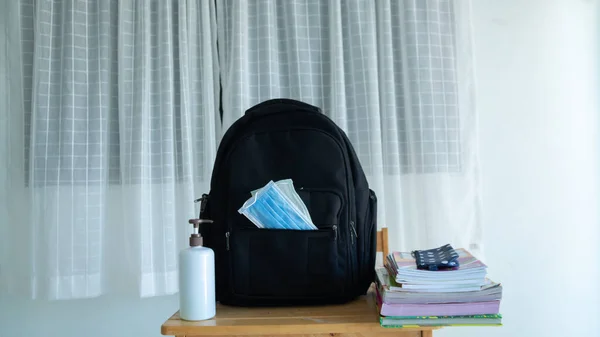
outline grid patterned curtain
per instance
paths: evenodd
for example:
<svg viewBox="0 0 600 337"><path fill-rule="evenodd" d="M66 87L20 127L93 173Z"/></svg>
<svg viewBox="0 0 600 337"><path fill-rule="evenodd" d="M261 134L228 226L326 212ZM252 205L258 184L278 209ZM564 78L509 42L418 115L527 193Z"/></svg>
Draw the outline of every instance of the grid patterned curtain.
<svg viewBox="0 0 600 337"><path fill-rule="evenodd" d="M360 1L321 0L291 1L260 0L256 1L227 0L218 2L217 13L223 88L224 130L250 107L267 99L281 97L294 98L318 106L347 132L371 184L380 199L379 224L390 227L392 248L412 249L450 242L479 252L480 228L478 217L478 185L476 181L475 115L471 99L469 16L468 3L448 0Z"/></svg>
<svg viewBox="0 0 600 337"><path fill-rule="evenodd" d="M252 105L277 96L298 99L318 106L346 131L379 198L379 225L389 227L392 249L414 249L447 243L470 248L477 254L481 242L475 122L472 94L469 2L445 0L335 0L277 1L273 0L163 1L137 0L21 0L0 3L0 29L6 33L0 41L0 69L2 76L0 91L7 94L0 103L0 156L8 158L8 164L0 167L0 238L7 238L0 245L0 286L10 292L24 292L35 297L57 299L86 298L114 291L135 291L143 297L177 292L177 252L185 245L187 219L196 215L192 200L207 190L217 145L224 131ZM19 263L9 257L17 255L23 258Z"/></svg>
<svg viewBox="0 0 600 337"><path fill-rule="evenodd" d="M323 108L349 135L368 171L382 169L388 174L409 173L459 172L461 162L456 65L455 18L452 1L317 1L232 1L219 2L219 37L225 47L221 57L225 90L225 127L233 122L250 106L271 97L294 97Z"/></svg>
<svg viewBox="0 0 600 337"><path fill-rule="evenodd" d="M142 297L177 292L177 254L185 238L187 219L195 215L192 199L207 189L217 145L218 121L218 71L215 46L214 3L191 1L45 1L21 0L20 5L20 43L14 46L20 51L23 95L23 186L29 194L24 201L29 209L32 272L31 279L33 296L61 299L97 296L103 292L107 280L134 279Z"/></svg>

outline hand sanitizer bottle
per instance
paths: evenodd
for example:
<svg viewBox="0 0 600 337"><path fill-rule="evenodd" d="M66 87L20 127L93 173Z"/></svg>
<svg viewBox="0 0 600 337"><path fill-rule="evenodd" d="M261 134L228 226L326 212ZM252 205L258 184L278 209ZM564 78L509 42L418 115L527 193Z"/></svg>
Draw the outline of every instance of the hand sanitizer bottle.
<svg viewBox="0 0 600 337"><path fill-rule="evenodd" d="M215 316L216 310L215 287L215 268L214 253L212 249L202 246L202 238L199 233L199 225L206 223L212 223L212 220L196 219L190 219L188 223L193 224L194 229L189 240L190 246L179 253L179 289L180 317L184 320L194 321L210 319Z"/></svg>

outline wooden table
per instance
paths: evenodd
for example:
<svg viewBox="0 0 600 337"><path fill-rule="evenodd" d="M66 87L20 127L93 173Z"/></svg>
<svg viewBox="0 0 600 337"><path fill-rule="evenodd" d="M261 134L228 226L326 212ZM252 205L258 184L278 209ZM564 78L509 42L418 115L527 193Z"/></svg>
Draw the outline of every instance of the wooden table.
<svg viewBox="0 0 600 337"><path fill-rule="evenodd" d="M181 337L198 336L226 336L254 335L269 336L281 335L294 336L369 336L432 337L434 328L408 328L398 329L381 327L372 290L367 294L352 302L341 305L306 307L250 308L217 305L217 315L212 319L194 322L181 320L178 311L161 326L161 334Z"/></svg>

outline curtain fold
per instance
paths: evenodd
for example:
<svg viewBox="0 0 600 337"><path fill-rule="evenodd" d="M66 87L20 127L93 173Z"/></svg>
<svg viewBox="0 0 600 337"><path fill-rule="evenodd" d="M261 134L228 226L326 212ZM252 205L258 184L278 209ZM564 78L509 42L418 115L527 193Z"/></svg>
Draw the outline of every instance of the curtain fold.
<svg viewBox="0 0 600 337"><path fill-rule="evenodd" d="M20 67L21 63L20 47L19 6L17 2L6 1L0 3L0 93L1 97L0 102L0 157L4 162L0 167L0 268L0 288L11 293L25 293L29 290L28 283L22 282L28 278L30 265L26 263L13 263L17 260L28 262L31 255L29 249L22 244L21 238L28 238L31 232L28 228L29 220L27 209L23 203L25 191L23 187L24 178L23 147L25 141L23 131L23 97L21 89L23 84L23 78Z"/></svg>
<svg viewBox="0 0 600 337"><path fill-rule="evenodd" d="M298 99L320 107L347 133L360 159L371 186L379 196L379 225L389 227L391 244L394 249L408 250L448 243L469 248L475 253L481 253L480 197L477 176L476 130L472 88L469 3L447 0L361 1L321 1L225 0L218 2L217 10L219 41L224 47L219 54L223 83L224 130L253 105L270 98L285 97Z"/></svg>

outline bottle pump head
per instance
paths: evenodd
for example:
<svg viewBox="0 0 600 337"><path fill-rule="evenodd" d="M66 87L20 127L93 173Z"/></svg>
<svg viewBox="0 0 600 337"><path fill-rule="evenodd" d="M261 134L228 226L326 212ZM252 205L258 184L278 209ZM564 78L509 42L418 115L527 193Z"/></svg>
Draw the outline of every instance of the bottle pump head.
<svg viewBox="0 0 600 337"><path fill-rule="evenodd" d="M193 232L190 237L189 240L190 246L194 247L195 246L202 246L203 242L202 243L202 238L199 233L199 227L201 224L212 223L214 222L212 220L204 219L190 219L188 223L193 224Z"/></svg>

